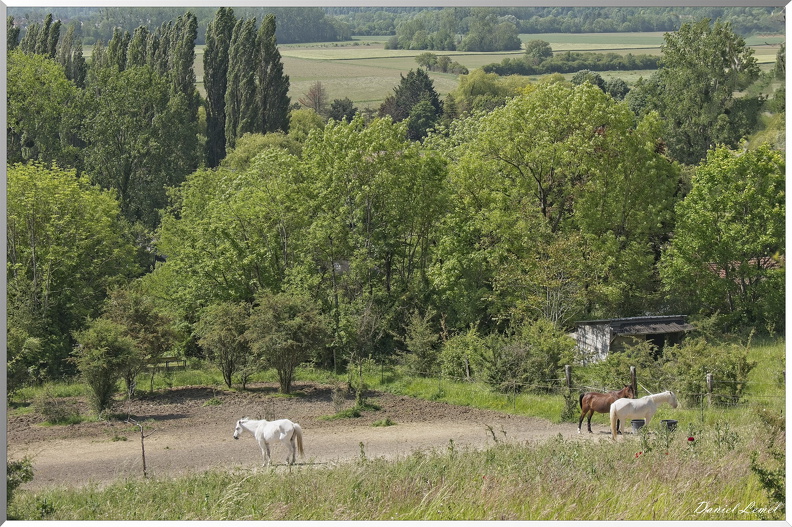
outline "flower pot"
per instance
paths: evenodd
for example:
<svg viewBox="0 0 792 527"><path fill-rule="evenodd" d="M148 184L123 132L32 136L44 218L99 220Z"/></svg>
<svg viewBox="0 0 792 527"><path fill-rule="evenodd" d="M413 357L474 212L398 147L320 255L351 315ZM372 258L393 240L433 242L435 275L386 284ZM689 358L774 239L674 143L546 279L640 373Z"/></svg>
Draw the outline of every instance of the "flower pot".
<svg viewBox="0 0 792 527"><path fill-rule="evenodd" d="M631 422L633 433L637 433L645 424L645 419L632 419Z"/></svg>
<svg viewBox="0 0 792 527"><path fill-rule="evenodd" d="M676 420L668 419L664 419L666 420L661 420L662 425L669 431L674 431L676 428L678 421Z"/></svg>

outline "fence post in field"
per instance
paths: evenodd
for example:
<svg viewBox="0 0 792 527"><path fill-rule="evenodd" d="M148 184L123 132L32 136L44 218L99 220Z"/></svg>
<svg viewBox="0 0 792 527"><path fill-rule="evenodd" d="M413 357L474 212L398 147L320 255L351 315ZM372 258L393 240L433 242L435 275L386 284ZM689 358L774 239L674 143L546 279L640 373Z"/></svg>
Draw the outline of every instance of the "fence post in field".
<svg viewBox="0 0 792 527"><path fill-rule="evenodd" d="M707 373L706 377L707 391L708 405L711 406L712 404L713 380L713 378L711 373Z"/></svg>
<svg viewBox="0 0 792 527"><path fill-rule="evenodd" d="M565 365L565 374L566 386L569 391L571 391L572 387L572 370L571 365Z"/></svg>
<svg viewBox="0 0 792 527"><path fill-rule="evenodd" d="M637 388L637 382L636 367L634 366L630 366L630 380L633 391L635 397L637 397L638 393Z"/></svg>

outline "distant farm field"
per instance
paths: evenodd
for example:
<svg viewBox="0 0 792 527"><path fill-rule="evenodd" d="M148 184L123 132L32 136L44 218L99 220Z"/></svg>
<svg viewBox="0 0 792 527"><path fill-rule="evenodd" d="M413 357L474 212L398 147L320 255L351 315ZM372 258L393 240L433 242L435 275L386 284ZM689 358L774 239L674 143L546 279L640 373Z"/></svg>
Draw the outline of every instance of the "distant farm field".
<svg viewBox="0 0 792 527"><path fill-rule="evenodd" d="M290 78L290 96L294 102L306 93L312 84L319 80L327 91L330 100L348 97L360 108L377 108L400 81L401 76L418 67L415 57L426 50L397 50L385 49L386 36L353 37L351 42L333 43L291 44L279 46L285 72ZM555 52L577 51L628 54L659 54L664 34L660 32L638 32L634 33L582 33L578 34L554 33L519 35L523 43L538 39L548 41ZM784 42L784 35L758 35L746 39L746 43L754 49L756 58L764 71L773 67L780 43ZM500 62L507 57L519 57L523 51L483 53L436 51L436 55L444 55L472 70L491 63ZM457 75L431 72L430 76L438 93L443 97L457 87L459 80ZM618 77L631 84L652 74L652 70L610 71L598 72L606 79ZM203 95L203 46L197 46L195 70L199 89Z"/></svg>

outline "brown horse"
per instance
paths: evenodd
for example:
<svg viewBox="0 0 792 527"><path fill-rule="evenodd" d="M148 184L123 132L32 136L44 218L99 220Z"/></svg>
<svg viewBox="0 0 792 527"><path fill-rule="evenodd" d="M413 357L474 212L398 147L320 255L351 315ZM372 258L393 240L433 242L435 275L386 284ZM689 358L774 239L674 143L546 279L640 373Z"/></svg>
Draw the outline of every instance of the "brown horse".
<svg viewBox="0 0 792 527"><path fill-rule="evenodd" d="M582 412L579 420L578 431L580 433L583 419L587 416L588 432L592 434L591 425L591 419L594 413L609 413L611 404L618 399L623 398L634 398L635 394L631 385L626 385L621 390L604 393L592 392L581 394L579 400ZM617 421L617 432L620 424Z"/></svg>

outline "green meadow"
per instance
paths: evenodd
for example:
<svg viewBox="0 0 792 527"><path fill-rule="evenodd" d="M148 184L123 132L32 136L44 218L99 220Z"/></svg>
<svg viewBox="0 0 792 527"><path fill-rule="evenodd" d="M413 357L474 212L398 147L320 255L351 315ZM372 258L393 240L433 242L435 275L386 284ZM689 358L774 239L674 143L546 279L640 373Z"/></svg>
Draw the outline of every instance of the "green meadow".
<svg viewBox="0 0 792 527"><path fill-rule="evenodd" d="M380 36L355 37L349 42L339 42L279 45L285 72L290 76L290 95L294 103L316 82L321 82L328 94L330 100L348 97L361 109L368 107L375 110L400 82L401 76L418 67L415 57L426 50L386 50L384 44L388 37ZM663 32L646 32L642 33L585 33L577 34L555 33L519 35L523 43L537 39L548 41L555 52L577 51L628 54L659 54L663 39ZM436 55L446 55L471 70L509 58L519 57L523 51L482 53L437 51ZM756 58L764 71L773 67L779 44L784 41L784 35L760 35L747 38L745 43L754 48ZM458 75L430 72L439 96L444 97L458 86ZM630 84L653 74L652 70L610 71L599 72L605 80L617 77ZM195 70L199 90L203 96L203 46L196 46ZM566 74L567 79L574 74Z"/></svg>

